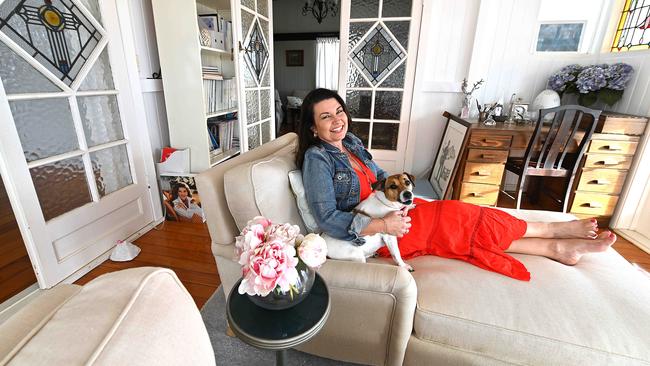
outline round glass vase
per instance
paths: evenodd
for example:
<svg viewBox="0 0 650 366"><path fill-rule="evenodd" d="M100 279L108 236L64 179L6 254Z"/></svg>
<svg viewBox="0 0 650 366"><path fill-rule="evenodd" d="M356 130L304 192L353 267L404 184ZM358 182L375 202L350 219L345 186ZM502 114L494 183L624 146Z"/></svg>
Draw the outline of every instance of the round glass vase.
<svg viewBox="0 0 650 366"><path fill-rule="evenodd" d="M311 268L305 265L301 260L296 267L298 274L298 279L295 285L292 286L290 290L284 293L277 287L266 296L252 295L247 295L252 302L258 306L270 310L282 310L290 308L297 305L307 297L314 283L316 272Z"/></svg>

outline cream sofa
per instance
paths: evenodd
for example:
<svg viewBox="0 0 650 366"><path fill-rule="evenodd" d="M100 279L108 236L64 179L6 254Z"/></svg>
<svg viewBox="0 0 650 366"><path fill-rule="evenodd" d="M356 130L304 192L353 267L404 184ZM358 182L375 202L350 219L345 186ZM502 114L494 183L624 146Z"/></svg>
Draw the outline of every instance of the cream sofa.
<svg viewBox="0 0 650 366"><path fill-rule="evenodd" d="M412 274L388 261L379 260L367 264L330 260L319 270L330 289L332 308L328 323L313 340L298 349L332 359L375 365L505 365L650 365L650 280L613 250L604 253L586 256L577 266L569 267L542 257L515 255L533 273L531 282L522 282L477 268L464 262L428 256L407 261L416 269ZM293 222L304 228L286 174L295 168L293 159L296 143L296 134L289 134L200 174L197 182L206 214L219 273L226 295L240 276L240 267L234 260L234 238L247 220L257 215L263 215L275 222ZM513 214L535 221L572 219L571 215L539 211L520 211Z"/></svg>
<svg viewBox="0 0 650 366"><path fill-rule="evenodd" d="M83 286L73 285L59 285L49 290L40 291L25 305L17 311L0 317L0 365L46 365L50 366L101 365L215 365L215 358L208 334L199 312L192 298L171 270L151 267L141 267L110 273L99 277Z"/></svg>

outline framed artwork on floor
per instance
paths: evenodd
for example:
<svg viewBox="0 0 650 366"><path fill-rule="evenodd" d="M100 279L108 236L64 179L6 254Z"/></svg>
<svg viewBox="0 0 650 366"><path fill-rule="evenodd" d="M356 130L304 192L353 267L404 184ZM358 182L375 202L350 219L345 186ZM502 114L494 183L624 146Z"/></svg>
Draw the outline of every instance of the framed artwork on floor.
<svg viewBox="0 0 650 366"><path fill-rule="evenodd" d="M285 51L286 61L286 66L304 66L304 51L302 50L287 50Z"/></svg>
<svg viewBox="0 0 650 366"><path fill-rule="evenodd" d="M458 118L458 119L453 118L449 113L445 112L443 116L447 117L447 121L443 135L434 163L429 180L432 186L434 193L434 199L442 200L451 198L453 181L459 165L461 157L468 139L470 123Z"/></svg>

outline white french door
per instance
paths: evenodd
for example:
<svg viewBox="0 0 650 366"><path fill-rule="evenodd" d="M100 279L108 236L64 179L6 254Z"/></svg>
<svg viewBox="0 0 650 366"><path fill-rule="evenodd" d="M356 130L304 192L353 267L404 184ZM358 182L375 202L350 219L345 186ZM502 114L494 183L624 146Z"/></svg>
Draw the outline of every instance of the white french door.
<svg viewBox="0 0 650 366"><path fill-rule="evenodd" d="M130 87L128 71L130 67L125 56L121 27L124 23L126 3L122 0L0 0L0 171L5 178L8 192L14 204L17 218L41 287L51 287L90 263L110 249L118 239L124 239L153 221L153 209L145 172L146 163L142 149L147 136L143 121L136 118L143 115Z"/></svg>
<svg viewBox="0 0 650 366"><path fill-rule="evenodd" d="M236 64L239 88L239 117L240 123L244 123L244 135L241 140L242 151L253 149L275 138L275 125L273 76L273 64L272 60L273 48L272 0L232 0L233 18L237 33L238 45L235 50Z"/></svg>
<svg viewBox="0 0 650 366"><path fill-rule="evenodd" d="M422 4L421 0L341 0L341 48L339 72L339 94L345 99L353 121L350 126L350 131L360 138L373 155L375 161L384 169L392 173L403 171L405 158L418 45Z"/></svg>

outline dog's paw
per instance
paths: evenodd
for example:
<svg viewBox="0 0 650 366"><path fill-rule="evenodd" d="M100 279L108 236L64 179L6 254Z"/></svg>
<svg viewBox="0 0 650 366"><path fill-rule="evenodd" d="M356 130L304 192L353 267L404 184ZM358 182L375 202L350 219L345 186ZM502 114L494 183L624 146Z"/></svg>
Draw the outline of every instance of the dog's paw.
<svg viewBox="0 0 650 366"><path fill-rule="evenodd" d="M399 266L409 271L410 272L414 272L414 269L409 264L405 263Z"/></svg>

